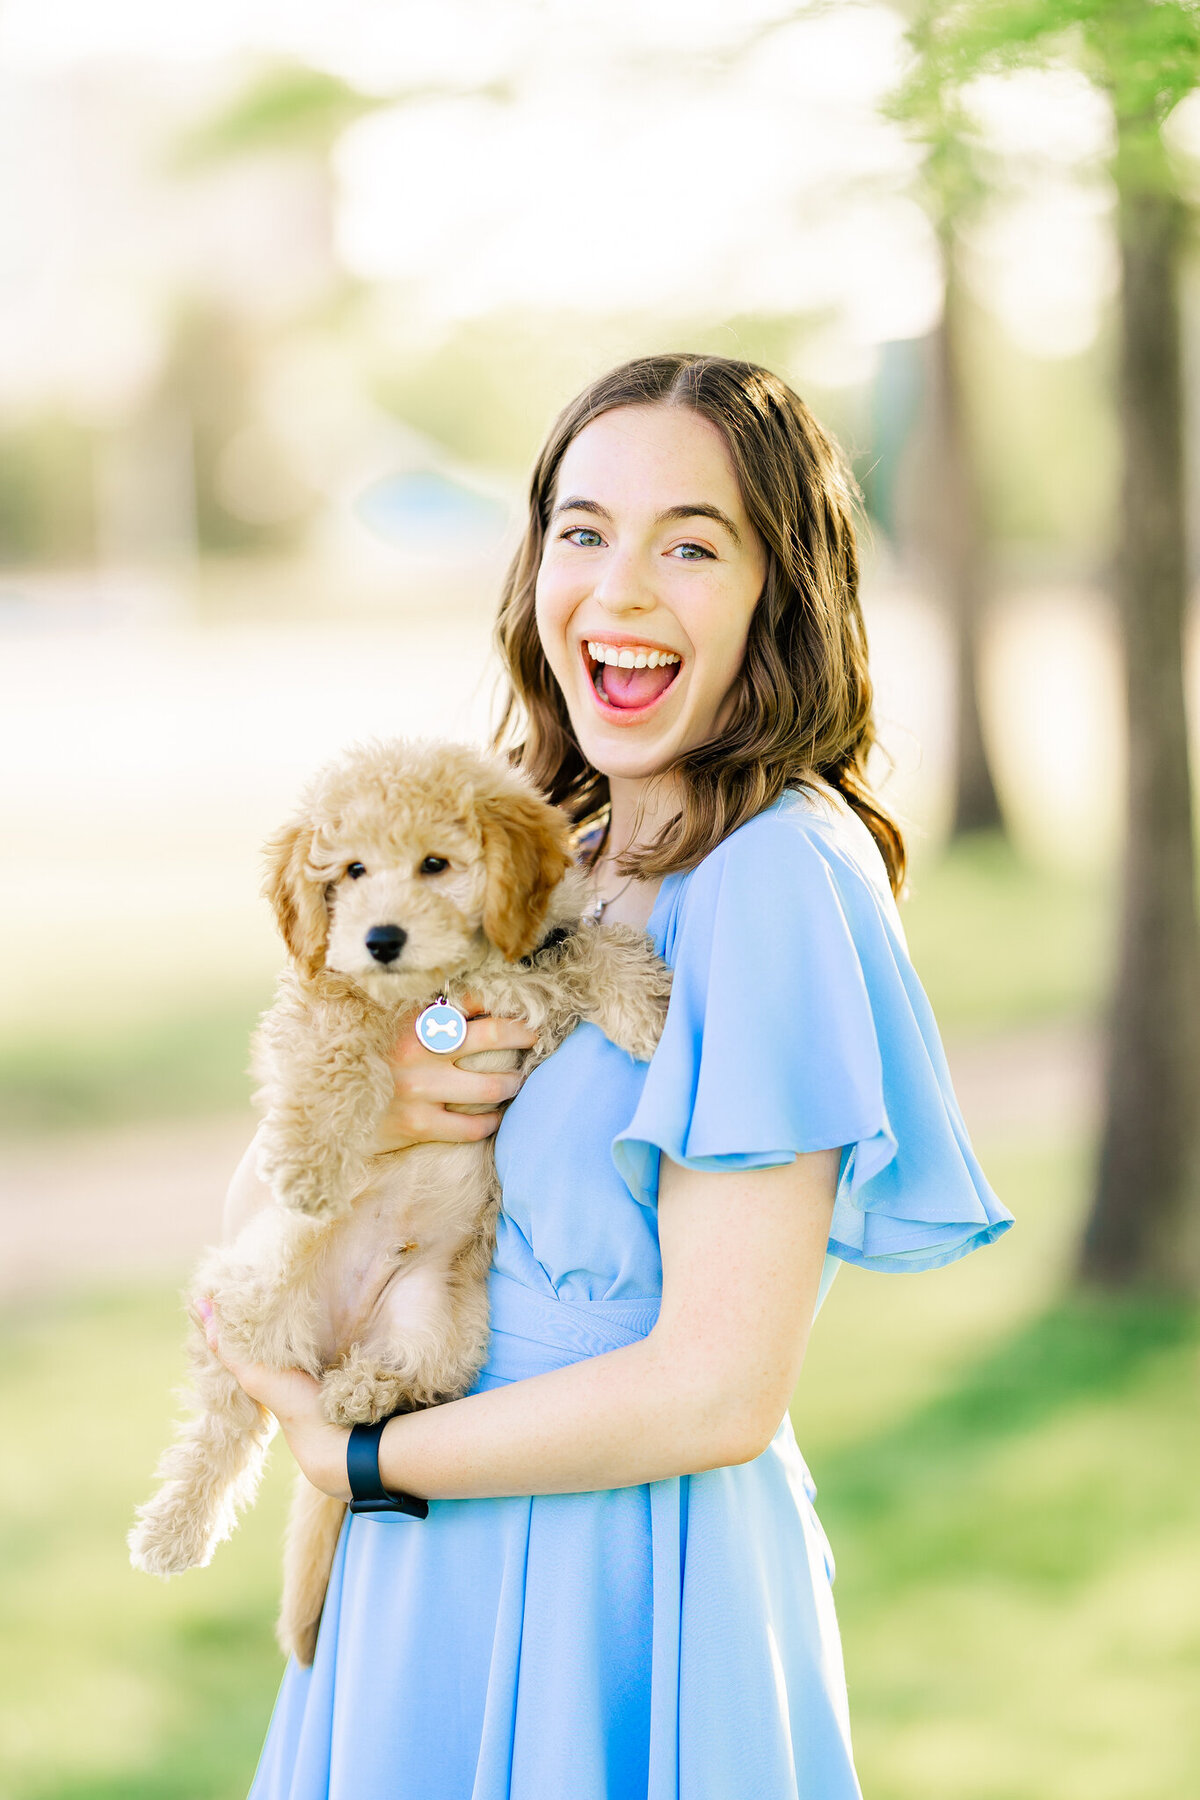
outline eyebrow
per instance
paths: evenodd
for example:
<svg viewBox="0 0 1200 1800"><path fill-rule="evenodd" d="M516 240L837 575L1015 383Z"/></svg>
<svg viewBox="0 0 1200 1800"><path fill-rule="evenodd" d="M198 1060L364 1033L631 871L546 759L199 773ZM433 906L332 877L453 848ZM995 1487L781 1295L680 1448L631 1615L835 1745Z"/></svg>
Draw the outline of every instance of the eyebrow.
<svg viewBox="0 0 1200 1800"><path fill-rule="evenodd" d="M710 503L699 502L678 504L657 514L655 523L660 524L696 518L707 518L723 526L736 544L741 544L741 536L734 522L721 509ZM572 510L584 512L611 522L612 516L600 503L580 496L570 496L555 507L552 517L556 518L561 514Z"/></svg>

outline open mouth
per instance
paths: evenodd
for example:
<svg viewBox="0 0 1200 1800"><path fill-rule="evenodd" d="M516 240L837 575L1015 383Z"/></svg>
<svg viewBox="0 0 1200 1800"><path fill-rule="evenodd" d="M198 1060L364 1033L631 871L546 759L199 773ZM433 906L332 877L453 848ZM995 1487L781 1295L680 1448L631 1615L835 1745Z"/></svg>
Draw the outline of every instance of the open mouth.
<svg viewBox="0 0 1200 1800"><path fill-rule="evenodd" d="M678 676L682 663L681 655L662 646L625 640L618 642L602 639L589 639L580 646L593 689L602 708L607 713L643 716L662 699Z"/></svg>

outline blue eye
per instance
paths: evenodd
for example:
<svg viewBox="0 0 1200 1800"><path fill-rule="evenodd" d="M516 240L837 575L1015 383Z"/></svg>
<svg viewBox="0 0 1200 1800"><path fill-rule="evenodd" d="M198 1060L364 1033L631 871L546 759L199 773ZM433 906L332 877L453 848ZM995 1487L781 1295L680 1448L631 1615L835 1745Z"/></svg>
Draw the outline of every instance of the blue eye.
<svg viewBox="0 0 1200 1800"><path fill-rule="evenodd" d="M603 542L600 534L592 528L574 527L563 533L563 537L568 541L576 543L578 547L586 548L597 547ZM580 541L585 539L591 540L587 542Z"/></svg>
<svg viewBox="0 0 1200 1800"><path fill-rule="evenodd" d="M715 559L712 552L705 547L692 543L676 546L672 554L679 551L681 560Z"/></svg>

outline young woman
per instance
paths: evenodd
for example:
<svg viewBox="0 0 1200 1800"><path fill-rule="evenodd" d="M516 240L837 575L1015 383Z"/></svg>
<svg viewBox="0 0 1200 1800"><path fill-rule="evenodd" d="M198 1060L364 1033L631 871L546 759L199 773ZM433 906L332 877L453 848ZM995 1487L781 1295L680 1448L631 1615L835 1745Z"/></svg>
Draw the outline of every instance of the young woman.
<svg viewBox="0 0 1200 1800"><path fill-rule="evenodd" d="M840 1261L877 1269L930 1269L991 1241L1011 1223L972 1156L927 1001L908 960L892 894L903 878L903 842L864 780L873 731L848 477L828 436L782 380L746 363L679 354L632 362L590 387L555 425L534 473L528 527L504 592L499 631L526 768L580 820L607 808L590 848L595 916L644 926L676 973L665 1034L651 1064L639 1065L586 1025L536 1071L505 1112L495 1147L504 1196L493 1276L491 1359L471 1396L388 1423L378 1453L386 1486L431 1499L428 1519L354 1517L339 1544L313 1669L288 1668L253 1789L253 1800L848 1800L857 1795L827 1544L787 1413L815 1312ZM446 1102L507 1100L512 1080L449 1068L407 1036L399 1045L387 1145L494 1130L500 1117L450 1114ZM248 1392L276 1414L298 1462L315 1485L347 1498L346 1433L323 1422L309 1378L230 1364ZM463 1050L531 1041L519 1022L476 1019Z"/></svg>

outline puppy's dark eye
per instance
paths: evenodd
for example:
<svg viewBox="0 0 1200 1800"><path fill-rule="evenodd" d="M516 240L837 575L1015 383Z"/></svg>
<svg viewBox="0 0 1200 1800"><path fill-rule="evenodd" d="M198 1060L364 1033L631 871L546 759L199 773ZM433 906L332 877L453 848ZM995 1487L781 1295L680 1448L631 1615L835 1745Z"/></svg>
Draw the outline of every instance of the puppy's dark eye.
<svg viewBox="0 0 1200 1800"><path fill-rule="evenodd" d="M447 859L431 855L425 858L420 866L420 873L427 875L436 875L442 873L449 865Z"/></svg>
<svg viewBox="0 0 1200 1800"><path fill-rule="evenodd" d="M349 864L346 869L346 874L352 879L356 880L367 874L367 870L364 864L356 861Z"/></svg>

